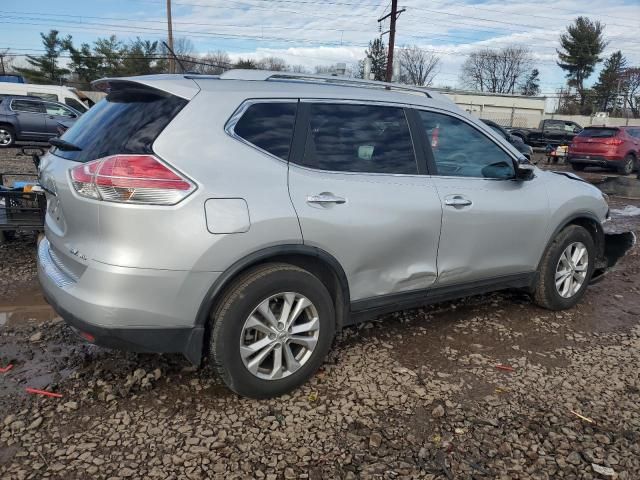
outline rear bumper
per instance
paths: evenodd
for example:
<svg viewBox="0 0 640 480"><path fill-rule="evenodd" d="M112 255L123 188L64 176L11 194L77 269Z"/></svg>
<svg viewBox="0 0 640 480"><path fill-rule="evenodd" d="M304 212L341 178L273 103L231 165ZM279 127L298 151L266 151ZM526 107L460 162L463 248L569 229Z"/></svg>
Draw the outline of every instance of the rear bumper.
<svg viewBox="0 0 640 480"><path fill-rule="evenodd" d="M118 267L91 262L79 278L75 278L54 260L49 253L49 242L44 238L38 246L38 276L45 297L60 316L88 341L105 347L137 352L172 353L182 353L194 364L200 363L203 348L204 326L195 326L197 311L209 287L218 276L218 272L182 272Z"/></svg>
<svg viewBox="0 0 640 480"><path fill-rule="evenodd" d="M588 155L590 156L583 155L569 154L567 161L572 164L574 163L594 166L605 167L617 167L623 159L616 157L609 157L594 155Z"/></svg>

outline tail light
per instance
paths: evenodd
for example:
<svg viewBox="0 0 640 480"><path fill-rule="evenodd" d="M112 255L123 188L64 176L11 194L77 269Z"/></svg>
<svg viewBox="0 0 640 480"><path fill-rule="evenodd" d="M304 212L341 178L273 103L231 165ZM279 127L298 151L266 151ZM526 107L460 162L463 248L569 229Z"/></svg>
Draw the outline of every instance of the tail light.
<svg viewBox="0 0 640 480"><path fill-rule="evenodd" d="M611 145L618 146L624 143L624 140L620 138L613 137L608 139L604 142L607 145Z"/></svg>
<svg viewBox="0 0 640 480"><path fill-rule="evenodd" d="M78 194L83 197L112 202L161 205L173 205L187 197L195 188L194 184L171 169L153 155L114 155L76 166L70 170L73 187Z"/></svg>

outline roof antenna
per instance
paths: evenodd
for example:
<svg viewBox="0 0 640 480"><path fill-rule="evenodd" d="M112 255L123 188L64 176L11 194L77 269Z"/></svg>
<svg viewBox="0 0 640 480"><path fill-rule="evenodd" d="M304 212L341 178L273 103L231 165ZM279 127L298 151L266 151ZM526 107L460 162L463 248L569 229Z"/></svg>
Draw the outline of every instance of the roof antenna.
<svg viewBox="0 0 640 480"><path fill-rule="evenodd" d="M184 74L186 70L183 63L182 62L177 56L174 52L165 41L162 41L162 43L165 47L170 53L173 57L176 62L180 65L181 71Z"/></svg>

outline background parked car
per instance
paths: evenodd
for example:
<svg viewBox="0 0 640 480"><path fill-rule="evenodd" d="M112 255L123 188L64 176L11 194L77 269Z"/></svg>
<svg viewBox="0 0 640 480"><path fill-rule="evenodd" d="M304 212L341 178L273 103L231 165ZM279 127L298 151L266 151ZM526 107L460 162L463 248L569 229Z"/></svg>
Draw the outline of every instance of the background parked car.
<svg viewBox="0 0 640 480"><path fill-rule="evenodd" d="M12 147L16 140L31 141L46 141L50 138L58 135L58 122L63 122L67 125L77 119L82 114L70 107L57 102L47 101L33 97L8 95L0 97L0 148Z"/></svg>
<svg viewBox="0 0 640 480"><path fill-rule="evenodd" d="M490 120L485 119L481 119L481 121L490 127L511 144L521 153L529 160L531 160L533 155L533 151L532 147L524 143L524 141L519 137L510 134L505 128L498 124Z"/></svg>
<svg viewBox="0 0 640 480"><path fill-rule="evenodd" d="M68 106L79 112L83 113L87 111L88 107L74 90L60 85L47 85L0 82L0 95L30 96L54 102L58 102Z"/></svg>
<svg viewBox="0 0 640 480"><path fill-rule="evenodd" d="M4 74L0 75L0 82L13 83L17 83L22 84L26 83L24 77L20 75L16 74Z"/></svg>
<svg viewBox="0 0 640 480"><path fill-rule="evenodd" d="M584 128L576 123L571 121L551 119L541 120L538 128L517 128L508 130L511 134L520 138L527 144L533 147L545 147L548 145L556 146L561 145L566 145Z"/></svg>
<svg viewBox="0 0 640 480"><path fill-rule="evenodd" d="M640 127L588 127L575 137L569 148L568 159L574 170L580 171L589 165L615 169L620 173L627 175L639 167L640 143Z"/></svg>

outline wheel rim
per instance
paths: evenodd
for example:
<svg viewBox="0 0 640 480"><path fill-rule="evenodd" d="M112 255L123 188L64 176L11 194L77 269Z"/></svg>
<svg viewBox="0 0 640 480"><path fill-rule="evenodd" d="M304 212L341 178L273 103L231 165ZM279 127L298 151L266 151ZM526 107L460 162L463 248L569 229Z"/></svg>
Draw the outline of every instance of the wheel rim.
<svg viewBox="0 0 640 480"><path fill-rule="evenodd" d="M12 136L10 132L8 130L0 128L0 145L8 145L10 144L12 140Z"/></svg>
<svg viewBox="0 0 640 480"><path fill-rule="evenodd" d="M271 296L260 303L245 320L240 339L240 352L243 363L250 373L259 378L266 380L275 380L286 377L296 372L308 361L316 347L319 336L320 324L317 309L309 299L299 293L285 292Z"/></svg>
<svg viewBox="0 0 640 480"><path fill-rule="evenodd" d="M634 165L634 161L633 157L628 157L625 164L624 171L627 175L628 174L632 173Z"/></svg>
<svg viewBox="0 0 640 480"><path fill-rule="evenodd" d="M589 256L586 246L580 242L575 242L567 246L561 255L556 268L555 277L556 290L562 298L569 298L575 295L584 284L587 274L589 262Z"/></svg>

